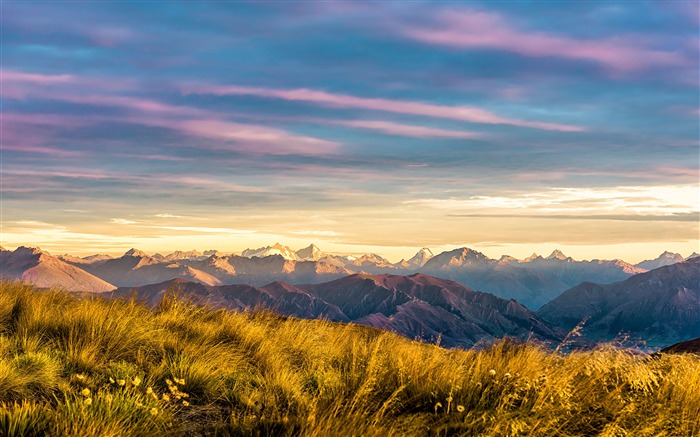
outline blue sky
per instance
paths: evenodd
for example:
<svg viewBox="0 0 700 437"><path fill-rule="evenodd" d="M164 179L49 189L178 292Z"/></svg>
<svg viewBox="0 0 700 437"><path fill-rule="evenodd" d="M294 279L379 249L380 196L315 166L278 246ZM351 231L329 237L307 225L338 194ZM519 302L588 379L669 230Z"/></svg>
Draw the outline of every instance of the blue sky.
<svg viewBox="0 0 700 437"><path fill-rule="evenodd" d="M697 2L140 2L78 2L6 1L2 3L2 145L3 245L37 244L54 252L120 252L134 245L148 251L195 248L231 251L280 242L296 246L313 241L328 251L377 252L398 259L423 246L443 248L465 245L493 254L522 255L563 246L575 257L644 258L666 249L689 252L698 248L699 84L699 11Z"/></svg>

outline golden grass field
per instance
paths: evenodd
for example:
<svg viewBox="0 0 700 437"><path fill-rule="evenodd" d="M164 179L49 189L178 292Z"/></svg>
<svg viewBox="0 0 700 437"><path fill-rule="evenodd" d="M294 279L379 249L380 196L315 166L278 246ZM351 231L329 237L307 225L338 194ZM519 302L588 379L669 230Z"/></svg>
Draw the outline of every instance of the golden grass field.
<svg viewBox="0 0 700 437"><path fill-rule="evenodd" d="M153 310L133 301L74 296L60 291L39 291L18 283L2 281L0 293L0 436L64 435L89 436L211 435L394 436L700 436L700 357L688 355L665 355L658 357L635 354L606 345L592 351L561 354L537 345L502 341L487 350L449 350L361 326L281 317L258 311L239 313L198 307L172 297Z"/></svg>

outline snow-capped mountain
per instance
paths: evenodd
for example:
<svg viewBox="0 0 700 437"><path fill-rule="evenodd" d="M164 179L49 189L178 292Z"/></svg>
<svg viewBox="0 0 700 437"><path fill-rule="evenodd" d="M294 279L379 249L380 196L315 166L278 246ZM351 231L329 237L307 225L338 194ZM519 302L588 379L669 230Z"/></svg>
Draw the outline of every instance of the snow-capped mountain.
<svg viewBox="0 0 700 437"><path fill-rule="evenodd" d="M401 260L399 263L395 264L397 268L404 269L417 269L424 266L430 259L434 257L433 252L429 248L425 247L417 252L413 257L408 260Z"/></svg>
<svg viewBox="0 0 700 437"><path fill-rule="evenodd" d="M646 270L650 270L684 261L683 256L677 253L673 253L668 251L664 251L660 256L655 259L651 260L645 260L635 265L638 267Z"/></svg>
<svg viewBox="0 0 700 437"><path fill-rule="evenodd" d="M269 256L275 255L279 255L288 260L296 260L298 259L295 251L286 246L276 243L275 245L271 246L264 247L256 249L247 249L242 252L242 257L253 258L263 258Z"/></svg>

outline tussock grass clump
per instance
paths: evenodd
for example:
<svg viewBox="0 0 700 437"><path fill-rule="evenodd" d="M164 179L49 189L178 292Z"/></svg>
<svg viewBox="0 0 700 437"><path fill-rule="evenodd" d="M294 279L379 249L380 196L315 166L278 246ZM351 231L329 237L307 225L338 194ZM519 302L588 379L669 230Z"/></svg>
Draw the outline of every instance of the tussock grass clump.
<svg viewBox="0 0 700 437"><path fill-rule="evenodd" d="M700 435L700 358L688 355L645 356L605 345L591 351L562 354L537 345L503 340L484 350L447 350L362 326L280 317L266 312L233 312L201 308L176 298L167 298L154 310L133 301L71 295L57 290L38 291L20 283L0 282L0 436L52 435L109 436L179 435L428 436L685 436Z"/></svg>

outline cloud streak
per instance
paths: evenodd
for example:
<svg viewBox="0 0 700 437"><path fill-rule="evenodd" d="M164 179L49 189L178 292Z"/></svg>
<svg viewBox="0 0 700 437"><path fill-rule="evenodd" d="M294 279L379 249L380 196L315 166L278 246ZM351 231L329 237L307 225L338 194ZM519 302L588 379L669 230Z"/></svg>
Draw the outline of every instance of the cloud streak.
<svg viewBox="0 0 700 437"><path fill-rule="evenodd" d="M238 95L306 102L328 107L361 109L438 118L484 124L501 124L545 130L569 132L581 132L587 130L583 127L574 125L524 120L515 118L503 117L486 110L470 106L456 106L440 105L414 101L359 97L345 94L339 94L302 88L298 89L274 89L254 87L205 85L192 85L183 87L183 94L206 94L223 96L230 95Z"/></svg>

